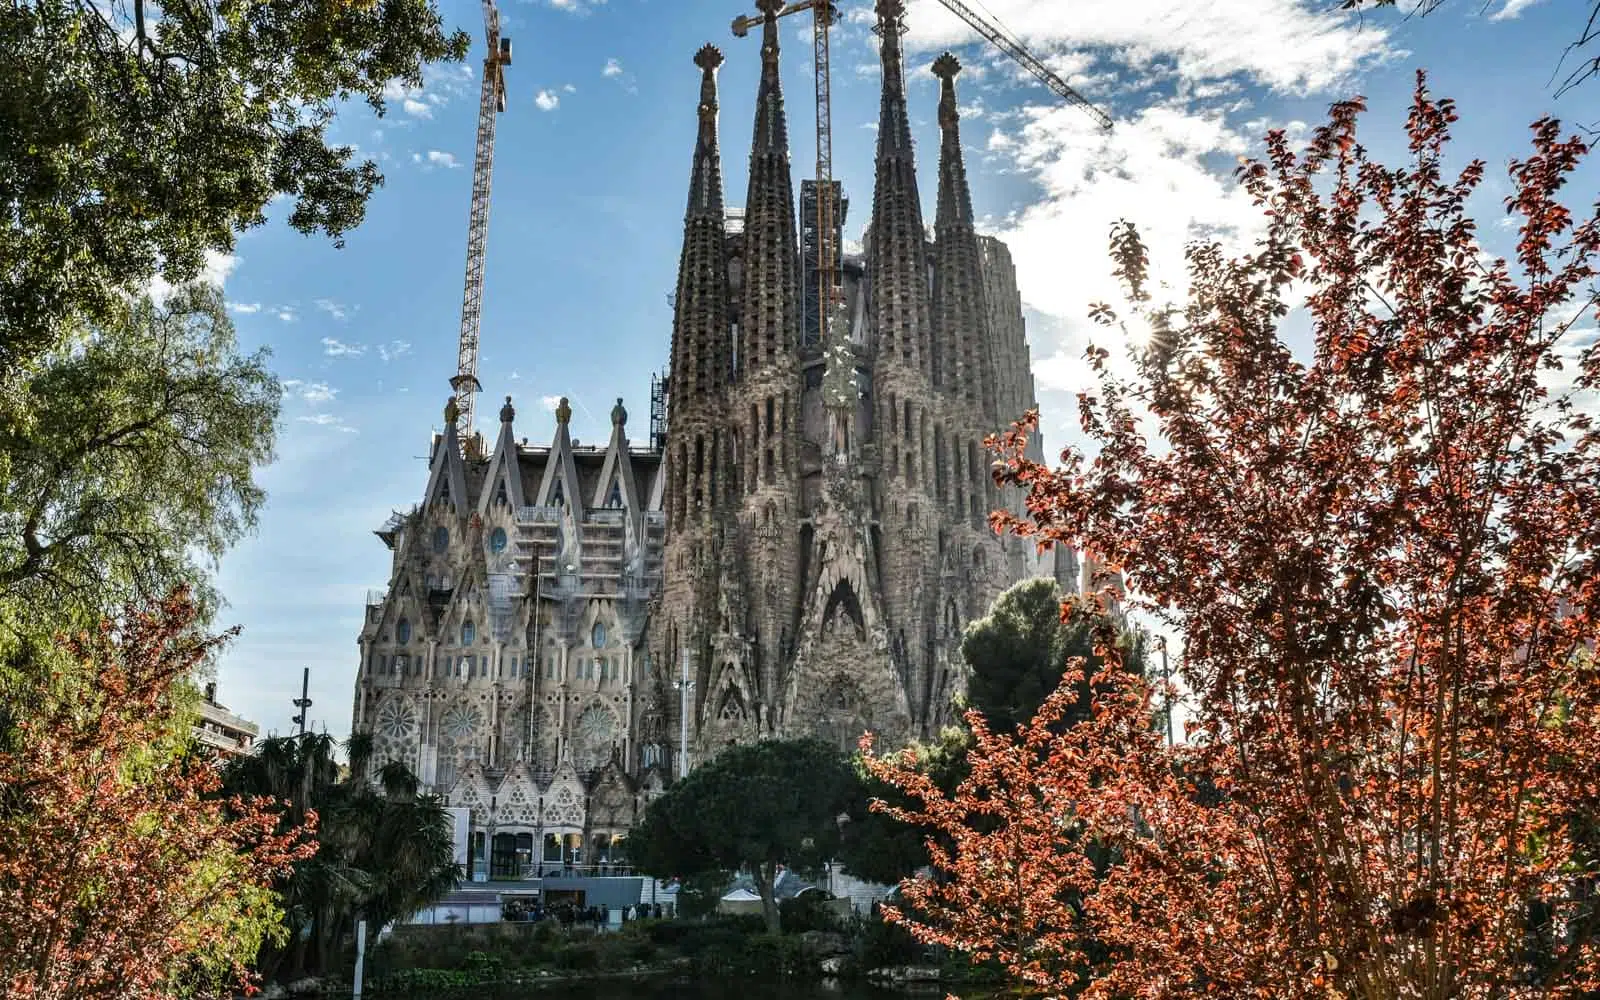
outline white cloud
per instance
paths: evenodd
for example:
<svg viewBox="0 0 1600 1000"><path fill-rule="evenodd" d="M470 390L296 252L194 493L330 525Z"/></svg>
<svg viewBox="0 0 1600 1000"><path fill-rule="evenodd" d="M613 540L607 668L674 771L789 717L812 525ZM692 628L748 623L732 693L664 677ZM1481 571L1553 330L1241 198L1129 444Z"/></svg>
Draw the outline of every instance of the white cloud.
<svg viewBox="0 0 1600 1000"><path fill-rule="evenodd" d="M514 369L507 378L511 381L521 381L521 376L519 372Z"/></svg>
<svg viewBox="0 0 1600 1000"><path fill-rule="evenodd" d="M220 289L224 287L227 279L238 265L238 258L233 255L210 250L205 250L201 270L195 280ZM146 287L146 293L158 304L163 303L172 293L174 286L158 274L149 281Z"/></svg>
<svg viewBox="0 0 1600 1000"><path fill-rule="evenodd" d="M454 155L447 152L435 150L428 150L426 154L427 161L432 164L442 166L446 168L454 168L460 165Z"/></svg>
<svg viewBox="0 0 1600 1000"><path fill-rule="evenodd" d="M1543 0L1505 0L1502 7L1489 16L1489 20L1494 21L1508 20L1518 18L1522 12Z"/></svg>
<svg viewBox="0 0 1600 1000"><path fill-rule="evenodd" d="M589 14L596 8L605 4L607 0L546 0L549 6L555 9L580 16Z"/></svg>
<svg viewBox="0 0 1600 1000"><path fill-rule="evenodd" d="M609 78L621 76L624 72L619 60L614 58L608 58L602 71L602 76ZM1516 0L1511 0L1511 2L1516 2Z"/></svg>
<svg viewBox="0 0 1600 1000"><path fill-rule="evenodd" d="M303 401L315 405L333 401L338 394L339 390L324 383L303 383L296 381L293 384L294 389ZM292 382L284 382L285 389L290 388Z"/></svg>
<svg viewBox="0 0 1600 1000"><path fill-rule="evenodd" d="M333 319L341 321L346 320L348 313L346 307L334 301L322 297L314 301L317 308L329 314Z"/></svg>
<svg viewBox="0 0 1600 1000"><path fill-rule="evenodd" d="M294 308L289 306L274 307L274 315L284 322L293 322L297 320L298 315Z"/></svg>
<svg viewBox="0 0 1600 1000"><path fill-rule="evenodd" d="M377 352L380 360L386 363L394 359L410 353L411 346L408 342L401 340L395 340L385 344L377 345Z"/></svg>
<svg viewBox="0 0 1600 1000"><path fill-rule="evenodd" d="M345 423L342 418L328 413L319 413L308 415L303 415L296 418L297 421L317 426L328 427L346 433L357 433L357 429Z"/></svg>
<svg viewBox="0 0 1600 1000"><path fill-rule="evenodd" d="M575 94L577 91L576 85L569 83L563 85L562 90L568 94Z"/></svg>
<svg viewBox="0 0 1600 1000"><path fill-rule="evenodd" d="M1275 90L1303 93L1326 89L1362 66L1389 54L1387 32L1370 18L1360 26L1355 16L1332 13L1318 0L1223 0L1201 5L1184 0L1076 0L1072 3L1039 3L1035 0L986 0L986 9L1047 64L1054 56L1099 47L1116 53L1120 61L1136 69L1150 69L1160 57L1171 58L1178 77L1194 81L1245 73ZM937 0L909 0L907 46L921 53L979 40L975 32ZM870 23L875 19L870 10L858 8L851 19Z"/></svg>
<svg viewBox="0 0 1600 1000"><path fill-rule="evenodd" d="M260 303L236 303L228 303L228 310L236 314L245 315L258 313L263 308Z"/></svg>
<svg viewBox="0 0 1600 1000"><path fill-rule="evenodd" d="M539 110L548 112L557 109L560 103L559 95L548 89L540 89L536 95L535 104Z"/></svg>
<svg viewBox="0 0 1600 1000"><path fill-rule="evenodd" d="M364 345L358 344L345 343L333 338L325 337L321 340L326 357L360 357L365 353L366 349Z"/></svg>
<svg viewBox="0 0 1600 1000"><path fill-rule="evenodd" d="M562 397L558 395L546 395L541 397L541 405L551 412L555 412L559 406Z"/></svg>
<svg viewBox="0 0 1600 1000"><path fill-rule="evenodd" d="M412 119L427 119L432 117L435 109L469 92L473 73L470 66L463 64L439 64L426 67L423 72L423 85L418 87L409 86L400 80L391 80L383 87L382 96L386 102L399 103L403 112ZM401 119L392 124L403 126L412 123Z"/></svg>

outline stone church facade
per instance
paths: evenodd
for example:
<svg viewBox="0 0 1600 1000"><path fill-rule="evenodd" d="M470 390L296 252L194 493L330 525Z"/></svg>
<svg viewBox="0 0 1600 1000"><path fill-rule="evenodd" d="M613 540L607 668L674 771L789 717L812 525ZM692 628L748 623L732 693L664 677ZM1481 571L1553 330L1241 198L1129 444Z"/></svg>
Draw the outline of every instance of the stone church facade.
<svg viewBox="0 0 1600 1000"><path fill-rule="evenodd" d="M877 0L883 80L871 220L859 254L846 255L826 337L815 332L814 210L796 210L779 65L778 0L759 0L764 15L761 77L743 216L726 210L721 180L715 47L699 51L700 99L673 324L664 439L634 447L619 399L607 445L576 446L568 433L570 409L563 399L548 447L518 441L509 398L493 443L457 440L453 412L434 441L424 501L377 532L394 554L389 588L367 602L352 728L375 735L377 760L403 760L450 803L471 809L474 853L502 876L553 862L601 863L621 857L621 839L646 802L681 770L733 741L812 734L848 747L867 729L891 743L933 735L953 718L949 699L961 689L960 634L1006 586L1029 576L1052 575L1076 589L1079 568L1070 551L1039 555L1032 544L992 533L987 512L1022 501L995 488L982 441L1035 403L1015 272L1004 244L976 233L960 144L953 55L939 58L941 140L934 225L924 226L910 132L901 41L902 0Z"/></svg>

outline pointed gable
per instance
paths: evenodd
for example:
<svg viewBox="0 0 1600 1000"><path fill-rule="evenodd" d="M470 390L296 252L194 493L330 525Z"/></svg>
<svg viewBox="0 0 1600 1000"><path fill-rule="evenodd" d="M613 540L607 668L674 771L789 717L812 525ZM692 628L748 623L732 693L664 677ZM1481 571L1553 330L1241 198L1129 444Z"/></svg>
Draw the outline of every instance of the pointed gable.
<svg viewBox="0 0 1600 1000"><path fill-rule="evenodd" d="M501 421L499 433L491 456L478 507L479 514L488 514L496 504L504 504L514 510L526 505L513 427L515 413L511 397L507 396L500 413Z"/></svg>
<svg viewBox="0 0 1600 1000"><path fill-rule="evenodd" d="M445 409L445 430L436 440L430 460L430 473L423 503L424 508L440 503L447 503L458 515L466 510L468 499L465 470L455 420L457 413L455 401L452 396Z"/></svg>
<svg viewBox="0 0 1600 1000"><path fill-rule="evenodd" d="M568 398L562 396L556 412L557 428L535 499L536 506L565 506L581 510L583 505L580 480L574 457L569 428L571 409Z"/></svg>
<svg viewBox="0 0 1600 1000"><path fill-rule="evenodd" d="M611 437L590 506L598 508L615 508L637 513L639 508L625 430L627 412L623 405L623 400L619 397L611 415L613 427Z"/></svg>

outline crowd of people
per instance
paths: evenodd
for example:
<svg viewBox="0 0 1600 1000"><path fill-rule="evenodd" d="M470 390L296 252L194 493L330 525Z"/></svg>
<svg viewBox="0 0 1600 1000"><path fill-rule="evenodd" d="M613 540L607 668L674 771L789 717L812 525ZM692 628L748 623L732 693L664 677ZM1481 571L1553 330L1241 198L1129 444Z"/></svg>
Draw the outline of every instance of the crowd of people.
<svg viewBox="0 0 1600 1000"><path fill-rule="evenodd" d="M553 920L568 928L576 926L599 927L610 923L610 909L604 906L581 906L569 901L560 901L547 905L539 901L523 899L511 899L503 903L502 916L504 920L514 922L535 922ZM623 923L644 919L663 919L671 916L670 905L658 903L650 904L640 903L621 908Z"/></svg>

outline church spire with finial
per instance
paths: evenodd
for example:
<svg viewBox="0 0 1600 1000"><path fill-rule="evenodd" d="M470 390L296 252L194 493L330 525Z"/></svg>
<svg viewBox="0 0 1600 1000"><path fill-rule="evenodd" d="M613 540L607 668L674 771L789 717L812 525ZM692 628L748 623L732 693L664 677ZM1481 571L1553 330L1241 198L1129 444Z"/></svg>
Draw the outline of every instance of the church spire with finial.
<svg viewBox="0 0 1600 1000"><path fill-rule="evenodd" d="M799 325L800 262L787 128L780 74L778 16L784 0L757 0L763 19L760 80L757 94L743 235L745 269L742 293L737 364L742 379L781 364L794 345Z"/></svg>
<svg viewBox="0 0 1600 1000"><path fill-rule="evenodd" d="M907 107L901 35L905 0L877 0L877 32L881 37L882 82L869 258L870 313L881 359L901 372L918 374L931 381L932 350L925 259L925 241Z"/></svg>
<svg viewBox="0 0 1600 1000"><path fill-rule="evenodd" d="M994 421L993 377L987 332L987 314L983 292L982 261L959 133L959 118L954 81L962 66L953 54L945 51L933 64L933 73L942 81L938 115L941 136L934 259L933 313L940 384L958 400L977 428Z"/></svg>
<svg viewBox="0 0 1600 1000"><path fill-rule="evenodd" d="M686 467L685 456L710 449L725 406L723 395L731 374L732 354L723 195L717 126L718 104L716 73L724 59L719 49L707 43L693 57L701 75L698 127L675 298L668 396L668 448L675 465L666 500L669 516L681 523L685 518L698 517L710 509L710 486L704 465L699 472Z"/></svg>

